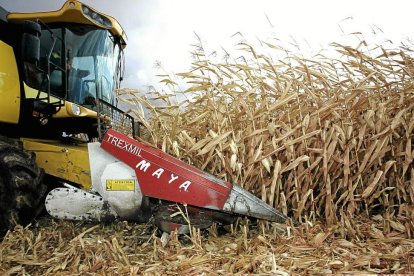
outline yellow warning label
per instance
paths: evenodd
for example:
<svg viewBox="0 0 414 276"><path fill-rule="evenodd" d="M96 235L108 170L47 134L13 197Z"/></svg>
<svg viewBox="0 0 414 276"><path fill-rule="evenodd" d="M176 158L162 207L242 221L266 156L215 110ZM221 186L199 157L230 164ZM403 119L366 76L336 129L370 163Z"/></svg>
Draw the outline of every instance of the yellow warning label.
<svg viewBox="0 0 414 276"><path fill-rule="evenodd" d="M112 180L106 180L106 190L109 191L134 191L135 189L135 180L133 179L116 179Z"/></svg>

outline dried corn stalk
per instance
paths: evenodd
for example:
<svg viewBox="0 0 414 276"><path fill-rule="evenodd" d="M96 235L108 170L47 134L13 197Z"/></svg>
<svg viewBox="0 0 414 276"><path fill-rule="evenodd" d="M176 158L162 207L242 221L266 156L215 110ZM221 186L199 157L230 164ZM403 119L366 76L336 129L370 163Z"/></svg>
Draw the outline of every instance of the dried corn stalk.
<svg viewBox="0 0 414 276"><path fill-rule="evenodd" d="M401 205L413 206L414 192L413 158L414 100L413 76L414 72L413 49L405 45L395 49L365 46L365 49L333 44L336 55L331 58L320 55L313 59L301 58L287 52L285 57L275 61L270 56L261 54L245 43L241 44L244 57L237 60L220 63L210 61L200 46L190 72L177 74L190 85L186 91L180 92L174 81L168 82L171 93L162 97L166 105L151 105L152 100L159 98L162 93L156 91L154 96L147 95L145 100L129 91L124 90L134 101L145 102L148 109L146 125L150 134L147 138L155 145L193 165L241 186L257 195L270 204L281 209L286 208L291 215L300 220L307 218L322 219L330 224L343 223L361 213L380 213L398 214ZM179 94L185 94L188 99L177 105L172 103ZM280 54L280 47L266 43L270 50Z"/></svg>

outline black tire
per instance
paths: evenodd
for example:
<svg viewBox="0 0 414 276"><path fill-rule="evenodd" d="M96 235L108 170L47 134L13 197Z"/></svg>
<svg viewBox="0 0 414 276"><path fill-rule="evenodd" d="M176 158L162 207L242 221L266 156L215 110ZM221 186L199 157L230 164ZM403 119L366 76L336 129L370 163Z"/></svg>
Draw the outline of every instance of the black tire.
<svg viewBox="0 0 414 276"><path fill-rule="evenodd" d="M0 238L3 237L7 230L12 229L17 225L27 225L41 212L44 207L44 200L46 191L46 187L43 183L43 171L36 165L34 153L30 153L23 150L21 144L17 141L0 136Z"/></svg>

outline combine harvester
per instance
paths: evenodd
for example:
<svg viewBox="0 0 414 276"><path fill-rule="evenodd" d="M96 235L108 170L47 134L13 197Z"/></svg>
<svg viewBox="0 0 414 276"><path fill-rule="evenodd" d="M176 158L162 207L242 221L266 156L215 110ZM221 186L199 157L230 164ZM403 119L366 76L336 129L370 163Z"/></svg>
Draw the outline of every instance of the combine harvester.
<svg viewBox="0 0 414 276"><path fill-rule="evenodd" d="M283 223L287 217L240 187L221 180L133 139L137 134L137 125L132 117L116 107L117 101L113 91L120 87L124 68L124 57L123 53L127 40L125 32L114 18L100 13L78 1L71 0L66 2L60 10L34 13L9 13L0 7L0 145L0 236L17 224L27 224L42 210L44 203L49 214L56 218L92 221L110 221L116 219L144 222L153 217L156 225L164 231L178 230L181 234L188 230L188 223L179 216L171 216L180 204L185 205L193 226L208 227L212 222L231 223L238 214ZM56 185L44 198L47 191L46 183Z"/></svg>

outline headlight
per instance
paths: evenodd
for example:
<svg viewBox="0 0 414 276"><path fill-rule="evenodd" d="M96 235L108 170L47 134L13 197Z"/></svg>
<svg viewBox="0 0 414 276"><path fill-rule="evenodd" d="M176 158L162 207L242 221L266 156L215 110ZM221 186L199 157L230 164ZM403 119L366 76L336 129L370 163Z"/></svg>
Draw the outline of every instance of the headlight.
<svg viewBox="0 0 414 276"><path fill-rule="evenodd" d="M72 104L72 111L74 115L79 116L81 114L81 110L79 106L75 104Z"/></svg>
<svg viewBox="0 0 414 276"><path fill-rule="evenodd" d="M92 10L88 7L84 5L82 5L82 10L84 15L90 20L97 24L104 26L108 28L112 28L112 24L110 20L106 17Z"/></svg>

